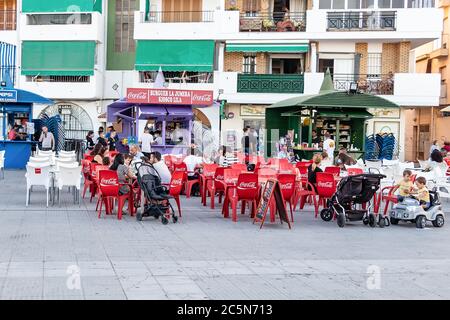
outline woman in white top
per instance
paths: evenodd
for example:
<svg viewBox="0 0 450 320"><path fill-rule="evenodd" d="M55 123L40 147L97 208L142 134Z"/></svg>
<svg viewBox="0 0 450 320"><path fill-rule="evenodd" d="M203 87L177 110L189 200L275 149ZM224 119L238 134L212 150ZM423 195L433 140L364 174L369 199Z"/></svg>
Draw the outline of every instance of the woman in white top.
<svg viewBox="0 0 450 320"><path fill-rule="evenodd" d="M332 164L334 162L334 158L335 142L331 137L329 132L327 132L324 134L325 140L323 144L323 151L325 151L330 159L331 159Z"/></svg>

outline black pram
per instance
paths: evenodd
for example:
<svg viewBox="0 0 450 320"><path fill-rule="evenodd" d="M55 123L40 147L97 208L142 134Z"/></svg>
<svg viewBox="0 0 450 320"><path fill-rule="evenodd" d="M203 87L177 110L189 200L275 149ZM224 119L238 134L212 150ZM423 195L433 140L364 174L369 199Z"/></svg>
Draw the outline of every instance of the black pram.
<svg viewBox="0 0 450 320"><path fill-rule="evenodd" d="M379 191L381 180L387 176L380 174L359 174L361 175L348 176L342 179L338 184L336 193L333 196L327 203L327 207L321 211L321 218L326 221L330 221L336 215L338 227L344 227L347 220L350 221L357 221L362 220L366 225L368 224L373 227L376 225L376 216L369 213L372 206L371 201L378 189ZM384 227L388 223L387 220L380 216L379 223L380 227ZM360 209L355 208L357 204L361 205Z"/></svg>
<svg viewBox="0 0 450 320"><path fill-rule="evenodd" d="M138 213L136 215L138 221L141 221L143 217L147 217L151 216L158 220L161 216L161 222L167 225L170 219L175 223L178 221L178 216L176 216L175 212L169 200L173 198L169 194L167 187L161 185L161 179L156 169L151 164L139 162L135 164L138 185L144 194L146 202L140 204L144 206L143 211L138 209Z"/></svg>

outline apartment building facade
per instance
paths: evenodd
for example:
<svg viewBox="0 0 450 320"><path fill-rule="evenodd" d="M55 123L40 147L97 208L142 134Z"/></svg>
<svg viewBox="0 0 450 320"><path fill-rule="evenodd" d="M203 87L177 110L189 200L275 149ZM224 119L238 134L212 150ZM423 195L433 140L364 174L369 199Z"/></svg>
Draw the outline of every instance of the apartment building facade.
<svg viewBox="0 0 450 320"><path fill-rule="evenodd" d="M442 30L442 34L439 39L422 46L415 50L416 67L416 72L421 73L439 73L441 76L440 89L441 87L439 103L423 108L419 108L408 110L407 117L413 125L407 134L407 141L412 142L413 148L412 153L412 157L420 157L425 150L426 153L429 149L429 141L437 140L441 145L446 141L450 141L450 113L445 113L442 110L450 105L450 75L449 71L450 65L450 60L448 56L449 48L449 34L450 30L449 21L450 1L439 1L439 7L443 11Z"/></svg>
<svg viewBox="0 0 450 320"><path fill-rule="evenodd" d="M224 141L227 132L234 131L239 135L242 128L248 125L264 131L264 110L267 105L292 97L318 93L325 70L330 69L336 90L348 90L351 83L357 83L361 91L382 96L400 105L400 110L373 110L374 118L367 121L367 132L392 131L400 142L400 158L409 158L405 135L407 110L439 104L441 77L439 73L415 73L414 49L440 37L442 12L432 0L180 0L44 1L58 7L41 6L42 1L18 0L15 2L17 30L0 30L0 40L17 46L17 85L55 100L60 107L47 110L69 113L68 108L84 111L91 123L83 122L82 128L96 128L104 119L99 118L109 103L125 96L127 88L153 88L157 70L162 67L166 80L165 87L173 89L213 90L215 98L228 101L222 114L218 106L199 109L196 116L203 126L210 129L218 145ZM40 46L43 55L50 50L72 64L58 65L55 58L36 66L41 60L35 53ZM70 20L70 24L64 19L69 3L77 6L79 18ZM57 25L53 19L67 23Z"/></svg>

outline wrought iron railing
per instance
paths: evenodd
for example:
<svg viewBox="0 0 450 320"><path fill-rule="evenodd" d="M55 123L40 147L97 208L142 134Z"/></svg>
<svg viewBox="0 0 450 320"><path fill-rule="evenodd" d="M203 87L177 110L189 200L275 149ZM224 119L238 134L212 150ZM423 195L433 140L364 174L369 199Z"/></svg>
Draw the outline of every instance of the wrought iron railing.
<svg viewBox="0 0 450 320"><path fill-rule="evenodd" d="M358 86L358 91L361 92L376 95L394 95L394 79L393 74L382 75L380 74L333 74L334 89L341 91L349 91L351 83L356 83Z"/></svg>
<svg viewBox="0 0 450 320"><path fill-rule="evenodd" d="M0 66L0 82L7 81L8 81L8 76L13 85L14 85L16 81L16 67L14 66L10 66L4 67L6 66Z"/></svg>
<svg viewBox="0 0 450 320"><path fill-rule="evenodd" d="M0 10L0 30L16 30L17 16L17 11L15 10Z"/></svg>
<svg viewBox="0 0 450 320"><path fill-rule="evenodd" d="M338 12L327 12L327 30L330 31L396 31L396 24L397 16L396 11L342 11Z"/></svg>
<svg viewBox="0 0 450 320"><path fill-rule="evenodd" d="M26 81L29 82L49 82L68 83L89 83L90 81L90 76L42 76L36 75L38 76L26 76Z"/></svg>
<svg viewBox="0 0 450 320"><path fill-rule="evenodd" d="M237 91L241 93L296 93L300 94L304 92L304 75L300 74L238 74L238 86Z"/></svg>
<svg viewBox="0 0 450 320"><path fill-rule="evenodd" d="M147 14L142 13L141 18L141 22L146 23L181 23L204 22L214 22L214 11L152 11Z"/></svg>
<svg viewBox="0 0 450 320"><path fill-rule="evenodd" d="M213 72L164 72L166 82L171 83L213 83ZM139 71L139 81L142 83L154 83L156 79L158 72L154 71Z"/></svg>
<svg viewBox="0 0 450 320"><path fill-rule="evenodd" d="M241 13L240 20L240 31L250 31L265 32L263 31L271 32L275 31L279 32L298 31L306 31L306 12L273 12L269 13L255 12L251 13Z"/></svg>

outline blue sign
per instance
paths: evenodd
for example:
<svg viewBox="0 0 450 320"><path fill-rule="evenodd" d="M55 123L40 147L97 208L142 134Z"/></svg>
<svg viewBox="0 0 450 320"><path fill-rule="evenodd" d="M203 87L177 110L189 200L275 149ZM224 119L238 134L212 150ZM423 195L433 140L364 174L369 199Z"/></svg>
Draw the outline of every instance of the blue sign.
<svg viewBox="0 0 450 320"><path fill-rule="evenodd" d="M15 90L0 90L0 102L17 102L17 91Z"/></svg>

